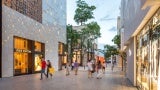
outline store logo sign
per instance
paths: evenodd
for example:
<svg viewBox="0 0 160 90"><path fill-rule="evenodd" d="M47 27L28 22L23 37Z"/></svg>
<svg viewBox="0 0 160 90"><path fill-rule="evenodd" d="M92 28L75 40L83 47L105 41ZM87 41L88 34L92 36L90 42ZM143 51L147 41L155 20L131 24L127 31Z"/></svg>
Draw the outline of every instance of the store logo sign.
<svg viewBox="0 0 160 90"><path fill-rule="evenodd" d="M19 52L26 53L31 53L31 51L30 50L18 49L14 49L15 52Z"/></svg>

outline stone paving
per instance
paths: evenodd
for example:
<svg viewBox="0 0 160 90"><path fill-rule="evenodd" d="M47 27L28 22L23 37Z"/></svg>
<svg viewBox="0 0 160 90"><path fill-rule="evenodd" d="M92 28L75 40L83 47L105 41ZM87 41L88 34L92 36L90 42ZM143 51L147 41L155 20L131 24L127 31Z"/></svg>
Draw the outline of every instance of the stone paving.
<svg viewBox="0 0 160 90"><path fill-rule="evenodd" d="M87 74L87 70L85 70L82 68L79 69L78 75L74 75L74 74L73 70L69 76L65 76L65 72L64 70L56 72L53 77L54 78L45 78L42 80L40 80L40 74L36 74L19 76L12 77L6 78L1 78L0 83L0 90L137 90L135 86L134 88L129 81L129 80L125 78L123 73L120 70L120 68L115 68L113 72L112 70L111 72L110 67L108 67L105 74L103 75L102 79L96 79L95 74L93 78L88 78Z"/></svg>

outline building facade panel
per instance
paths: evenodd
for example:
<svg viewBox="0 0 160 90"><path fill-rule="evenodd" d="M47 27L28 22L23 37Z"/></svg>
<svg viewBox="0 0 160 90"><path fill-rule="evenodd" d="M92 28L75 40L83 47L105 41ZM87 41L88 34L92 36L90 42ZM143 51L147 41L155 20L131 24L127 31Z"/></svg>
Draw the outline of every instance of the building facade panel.
<svg viewBox="0 0 160 90"><path fill-rule="evenodd" d="M131 42L126 51L127 51L127 56L126 61L127 59L126 64L126 75L129 80L134 84L134 69L135 71L134 66L135 62L134 61L134 41L132 38Z"/></svg>
<svg viewBox="0 0 160 90"><path fill-rule="evenodd" d="M59 41L64 42L66 43L66 39L63 38L66 38L66 0L42 0L42 13L43 11L42 19L42 23L48 26L49 27L53 27L57 30L55 32L57 35L57 37L56 37Z"/></svg>
<svg viewBox="0 0 160 90"><path fill-rule="evenodd" d="M125 31L124 34L124 42L127 42L130 38L130 37L134 32L137 28L143 19L149 9L148 8L144 10L141 10L141 2L142 4L141 0L122 0L122 3L121 10L122 8L121 12L122 10L121 15L123 20L122 24Z"/></svg>
<svg viewBox="0 0 160 90"><path fill-rule="evenodd" d="M42 23L42 0L2 0L3 4L21 13L41 23Z"/></svg>

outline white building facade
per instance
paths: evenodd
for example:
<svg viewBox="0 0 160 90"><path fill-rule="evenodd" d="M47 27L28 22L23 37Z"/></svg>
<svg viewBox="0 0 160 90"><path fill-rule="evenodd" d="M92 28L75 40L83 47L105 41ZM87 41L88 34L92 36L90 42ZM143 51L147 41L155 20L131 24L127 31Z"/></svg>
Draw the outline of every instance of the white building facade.
<svg viewBox="0 0 160 90"><path fill-rule="evenodd" d="M57 70L61 68L61 60L65 58L63 56L63 58L59 55L64 52L63 51L63 46L66 42L66 0L42 0L42 23L37 22L37 21L30 18L4 5L2 5L2 67L1 65L2 70L1 75L2 73L2 77L9 77L17 75L30 74L35 73L40 71L40 57L44 56L46 60L50 60L55 69Z"/></svg>
<svg viewBox="0 0 160 90"><path fill-rule="evenodd" d="M160 11L159 9L160 5L160 1L158 0L121 0L121 50L125 51L127 53L126 64L126 77L136 86L140 89L143 90L160 90L160 83L159 85L160 79L160 67L159 63L160 59L159 53L160 53L159 49L160 47L160 27L159 29L160 22L159 24L160 16Z"/></svg>

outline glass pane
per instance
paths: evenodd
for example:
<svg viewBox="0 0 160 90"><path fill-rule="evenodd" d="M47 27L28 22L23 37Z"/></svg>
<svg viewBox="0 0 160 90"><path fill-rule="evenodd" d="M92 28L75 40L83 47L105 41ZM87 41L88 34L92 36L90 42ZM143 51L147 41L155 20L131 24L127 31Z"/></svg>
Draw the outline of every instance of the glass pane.
<svg viewBox="0 0 160 90"><path fill-rule="evenodd" d="M35 58L34 67L34 71L40 71L41 69L41 55L37 54L35 54Z"/></svg>
<svg viewBox="0 0 160 90"><path fill-rule="evenodd" d="M37 42L35 42L35 51L41 51L42 48L41 43Z"/></svg>
<svg viewBox="0 0 160 90"><path fill-rule="evenodd" d="M24 53L14 52L14 65L15 75L23 74L28 73L28 53Z"/></svg>

